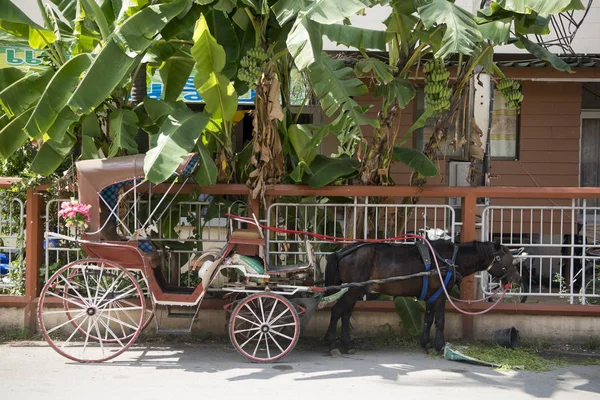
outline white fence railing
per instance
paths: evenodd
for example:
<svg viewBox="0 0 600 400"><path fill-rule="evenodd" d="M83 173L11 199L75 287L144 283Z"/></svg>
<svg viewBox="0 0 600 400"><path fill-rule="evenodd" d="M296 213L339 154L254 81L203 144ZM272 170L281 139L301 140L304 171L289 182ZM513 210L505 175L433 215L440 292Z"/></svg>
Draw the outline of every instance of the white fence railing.
<svg viewBox="0 0 600 400"><path fill-rule="evenodd" d="M11 197L5 197L0 202L0 292L9 292L17 286L22 285L24 278L24 261L23 257L24 241L24 204L20 199Z"/></svg>
<svg viewBox="0 0 600 400"><path fill-rule="evenodd" d="M274 203L267 210L267 225L303 232L314 232L319 234L352 240L361 239L390 239L410 232L417 233L426 228L445 229L451 237L455 237L457 224L454 209L447 205L426 205L378 204L360 203L356 200L352 203L341 204L329 203L318 204L290 203ZM305 261L304 237L300 234L286 234L270 231L267 235L268 262L275 264L297 264ZM316 256L324 256L338 249L340 245L311 237L307 237Z"/></svg>
<svg viewBox="0 0 600 400"><path fill-rule="evenodd" d="M583 304L600 303L600 208L587 206L586 201L573 199L571 206L538 207L500 206L487 207L482 214L482 240L497 241L511 248L523 247L528 256L520 262L519 267L523 280L520 291L507 295L512 296L527 296L529 303L536 297L549 297L567 299L572 304L576 302ZM487 273L482 275L482 292L489 295L496 286Z"/></svg>

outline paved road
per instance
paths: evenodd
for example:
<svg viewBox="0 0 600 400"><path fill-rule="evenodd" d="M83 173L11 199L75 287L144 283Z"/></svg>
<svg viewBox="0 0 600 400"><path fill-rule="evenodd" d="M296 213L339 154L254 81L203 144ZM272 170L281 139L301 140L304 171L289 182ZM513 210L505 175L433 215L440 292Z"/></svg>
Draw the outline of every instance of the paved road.
<svg viewBox="0 0 600 400"><path fill-rule="evenodd" d="M600 398L600 366L577 366L545 373L513 372L498 372L486 367L481 367L429 357L421 353L397 350L364 351L351 356L333 358L315 350L296 350L282 361L274 364L261 365L247 362L226 344L207 345L202 344L169 346L157 345L136 347L108 363L86 365L74 363L59 356L43 342L21 342L0 345L0 400L51 399L71 400L90 399L197 399L220 400L273 399L277 400L340 399L382 400L387 398L406 400L416 399L513 400L542 398L583 400Z"/></svg>

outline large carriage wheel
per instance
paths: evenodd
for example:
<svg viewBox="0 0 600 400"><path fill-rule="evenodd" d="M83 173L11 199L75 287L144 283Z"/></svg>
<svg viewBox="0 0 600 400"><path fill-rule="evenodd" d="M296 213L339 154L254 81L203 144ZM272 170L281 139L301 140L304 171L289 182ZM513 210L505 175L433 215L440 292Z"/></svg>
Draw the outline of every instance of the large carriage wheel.
<svg viewBox="0 0 600 400"><path fill-rule="evenodd" d="M243 299L236 307L232 313L229 323L229 335L232 343L238 352L255 362L268 362L277 360L289 353L297 343L300 331L299 318L293 304L283 297L270 293L258 293Z"/></svg>
<svg viewBox="0 0 600 400"><path fill-rule="evenodd" d="M144 315L144 321L141 330L143 331L151 322L155 314L155 306L152 300L148 283L145 277L141 271L127 271L135 278L143 293L143 298L146 303L146 307ZM114 310L116 313L119 309L128 308L137 309L141 300L136 293L131 293L133 295L118 299L108 305L108 313ZM100 340L106 343L112 343L118 340L124 341L136 332L122 331L113 332L119 337L115 338L105 330L105 336L99 338L92 332L89 337L94 340ZM63 298L63 304L67 314L67 318L71 319L74 314L71 310L72 306L70 302ZM71 275L66 278L72 284L76 286L78 280L82 279L76 272L78 271L71 271ZM130 313L124 313L123 316L133 324L137 322L131 317ZM85 332L81 326L75 322L72 323L79 329L80 333L85 334ZM80 264L87 262L86 260L75 262ZM147 305L149 300L150 306ZM127 336L121 337L123 335Z"/></svg>
<svg viewBox="0 0 600 400"><path fill-rule="evenodd" d="M71 263L59 269L48 281L42 291L38 307L38 316L42 333L50 345L60 354L72 360L80 362L99 362L111 359L125 351L135 340L143 328L146 314L146 306L144 301L132 302L132 298L142 299L144 294L136 278L128 271L119 265L106 260L88 259Z"/></svg>

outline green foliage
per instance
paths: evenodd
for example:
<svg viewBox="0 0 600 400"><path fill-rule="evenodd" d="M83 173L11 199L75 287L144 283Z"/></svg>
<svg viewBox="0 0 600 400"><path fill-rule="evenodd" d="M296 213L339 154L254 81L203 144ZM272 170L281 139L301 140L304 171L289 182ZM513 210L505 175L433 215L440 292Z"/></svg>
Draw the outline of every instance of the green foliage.
<svg viewBox="0 0 600 400"><path fill-rule="evenodd" d="M583 8L579 0L497 0L475 16L447 0L418 1L406 0L270 0L182 0L132 1L52 0L53 6L41 6L44 26L35 25L12 0L0 0L0 43L25 44L43 51L41 65L26 71L14 68L0 69L0 158L20 157L19 150L33 140L41 147L33 152L29 172L49 176L67 160L117 156L138 153L134 137L141 128L151 134L151 149L146 158L145 170L155 183L169 178L188 152L199 151L201 162L195 178L204 186L236 175L239 182L246 180L253 147L248 144L240 154L233 154L233 120L238 108L238 96L266 77L280 81L283 119L277 128L282 138L286 178L318 187L355 176L360 166L354 158L358 142L365 141L363 130L374 130L377 138L389 111L408 107L417 91L408 79L413 65L432 54L439 60L458 54L464 78L461 82L446 81L450 90L436 109L448 113L453 99L459 95L478 65L490 73L499 73L493 62L493 46L509 42L510 26L514 27L519 46L563 71L570 68L560 59L526 37L527 33L549 33L549 16L562 11ZM307 82L307 98L315 96L330 123L326 126L297 125L291 118L292 69L300 72ZM146 71L158 71L164 85L163 101L148 99L134 109L128 102L135 76ZM420 151L390 147L384 162L400 161L424 176L434 176L438 170ZM350 19L377 5L389 6L390 14L381 30L370 30L353 26ZM354 69L322 52L324 37L338 44L356 48L360 53ZM194 85L206 104L203 113L193 112L177 100L190 74L195 74ZM369 92L368 79L372 80L382 111L376 120L367 114L370 106L361 106L356 98ZM428 108L409 131L393 133L401 137L389 146L405 144L415 132L434 114ZM319 155L319 145L330 132L339 140L338 157ZM389 64L364 52L368 50L389 50ZM265 56L248 65L249 56L259 53ZM389 170L389 165L379 165L375 168Z"/></svg>
<svg viewBox="0 0 600 400"><path fill-rule="evenodd" d="M437 176L438 170L435 164L422 152L416 149L395 147L393 153L394 159L401 162L421 175L427 177Z"/></svg>
<svg viewBox="0 0 600 400"><path fill-rule="evenodd" d="M473 17L469 12L453 3L446 0L432 0L418 9L419 14L425 27L429 29L435 25L446 24L446 31L443 37L441 47L435 54L436 58L444 58L451 54L458 53L468 55L472 54L476 46L482 39L481 33L478 29Z"/></svg>
<svg viewBox="0 0 600 400"><path fill-rule="evenodd" d="M423 317L419 303L419 302L411 298L401 297L396 297L394 300L394 304L397 312L400 318L403 329L412 336L417 336L421 334L423 323Z"/></svg>

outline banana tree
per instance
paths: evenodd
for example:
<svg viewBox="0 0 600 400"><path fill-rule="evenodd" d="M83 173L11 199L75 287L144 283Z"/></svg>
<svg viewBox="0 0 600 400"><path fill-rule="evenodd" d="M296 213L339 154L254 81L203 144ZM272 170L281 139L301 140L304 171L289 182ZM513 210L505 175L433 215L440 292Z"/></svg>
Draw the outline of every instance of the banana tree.
<svg viewBox="0 0 600 400"><path fill-rule="evenodd" d="M493 61L493 47L510 43L526 49L533 55L549 62L559 70L568 71L569 67L559 58L527 38L528 34L549 34L548 16L566 11L584 8L578 0L552 0L541 2L534 0L523 0L519 2L493 1L488 8L481 10L475 16L450 1L444 0L415 1L411 0L394 0L389 3L391 12L385 22L389 52L389 62L386 66L378 60L363 53L363 59L357 63L357 72L369 72L376 83L376 91L381 97L382 106L374 136L370 143L365 143L361 154L365 155L361 160L360 181L364 184L382 184L392 183L389 176L390 166L394 160L400 160L410 165L422 165L413 169L410 184L416 186L424 186L428 176L436 175L436 169L432 162L447 138L448 130L459 110L465 106L464 97L475 73L482 70L494 76L500 90L510 100L509 105L517 109L523 99L518 84L507 79ZM399 127L402 111L417 92L410 79L416 75L424 74L427 107L411 128L401 136ZM428 120L434 120L433 132L422 153L414 149L399 147L410 139L412 133L426 124ZM447 65L451 57L456 65L456 73L451 77Z"/></svg>
<svg viewBox="0 0 600 400"><path fill-rule="evenodd" d="M146 60L162 70L172 92L180 91L184 84L177 75L176 60L183 45L176 40L170 44L164 37L177 37L176 24L194 10L192 0L178 0L167 2L105 2L100 4L93 0L52 0L52 4L39 4L45 25L41 27L31 21L11 0L1 0L0 28L4 42L15 44L27 42L29 46L42 52L37 68L16 72L6 68L0 71L7 83L0 87L4 123L0 132L0 156L8 158L27 141L32 141L40 147L31 165L32 170L43 175L51 174L66 156L73 153L85 159L136 153L137 147L134 138L146 116L141 106L134 110L130 102L131 89L136 76ZM170 129L171 125L157 127L155 134Z"/></svg>

